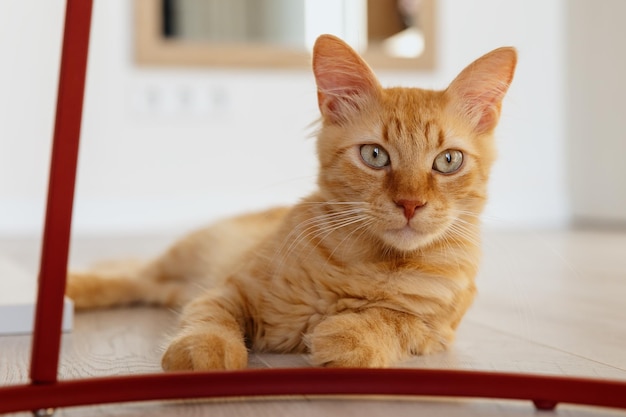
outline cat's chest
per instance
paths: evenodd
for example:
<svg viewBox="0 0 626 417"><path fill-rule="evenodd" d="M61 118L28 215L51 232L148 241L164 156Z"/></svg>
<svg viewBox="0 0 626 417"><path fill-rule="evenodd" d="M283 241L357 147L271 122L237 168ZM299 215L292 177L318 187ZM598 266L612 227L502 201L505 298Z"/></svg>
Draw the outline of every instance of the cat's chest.
<svg viewBox="0 0 626 417"><path fill-rule="evenodd" d="M259 306L256 327L255 345L260 349L290 351L302 351L306 349L302 336L308 334L326 317L347 312L358 312L375 306L410 313L433 308L420 293L420 286L426 295L433 293L433 288L429 289L419 283L427 278L421 275L418 270L404 269L393 271L364 263L353 267L331 268L314 268L304 265L288 274L272 277L271 282L264 291L262 302ZM442 295L445 291L440 288L434 290Z"/></svg>

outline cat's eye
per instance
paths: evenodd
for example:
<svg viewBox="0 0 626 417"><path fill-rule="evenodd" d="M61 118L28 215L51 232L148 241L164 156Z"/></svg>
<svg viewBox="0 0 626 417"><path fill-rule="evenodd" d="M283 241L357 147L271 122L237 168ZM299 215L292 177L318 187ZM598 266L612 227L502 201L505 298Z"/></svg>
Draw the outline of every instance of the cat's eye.
<svg viewBox="0 0 626 417"><path fill-rule="evenodd" d="M446 174L450 174L455 172L460 169L463 162L463 153L458 150L450 150L450 149L440 153L435 159L433 163L433 169L441 173Z"/></svg>
<svg viewBox="0 0 626 417"><path fill-rule="evenodd" d="M360 147L360 153L363 160L367 165L371 167L376 169L380 169L390 164L390 158L388 153L385 149L378 145L374 144L365 144Z"/></svg>

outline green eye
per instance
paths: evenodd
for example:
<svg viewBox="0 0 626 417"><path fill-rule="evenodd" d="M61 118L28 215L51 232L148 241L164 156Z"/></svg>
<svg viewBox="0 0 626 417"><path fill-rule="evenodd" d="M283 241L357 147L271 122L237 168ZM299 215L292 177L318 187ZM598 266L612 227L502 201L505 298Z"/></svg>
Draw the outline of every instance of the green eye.
<svg viewBox="0 0 626 417"><path fill-rule="evenodd" d="M360 153L363 160L368 166L372 168L379 169L389 165L390 163L390 159L389 155L385 149L378 145L374 144L365 144L360 147Z"/></svg>
<svg viewBox="0 0 626 417"><path fill-rule="evenodd" d="M458 150L447 150L440 153L435 159L432 167L434 170L444 174L450 174L456 172L462 166L463 160L463 153Z"/></svg>

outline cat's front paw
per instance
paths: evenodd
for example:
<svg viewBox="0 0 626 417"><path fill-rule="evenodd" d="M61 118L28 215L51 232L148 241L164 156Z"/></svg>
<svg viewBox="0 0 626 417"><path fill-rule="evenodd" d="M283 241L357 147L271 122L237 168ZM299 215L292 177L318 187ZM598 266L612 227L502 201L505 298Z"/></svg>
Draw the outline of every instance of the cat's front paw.
<svg viewBox="0 0 626 417"><path fill-rule="evenodd" d="M247 350L241 339L227 334L218 334L214 332L199 332L180 335L172 341L162 358L162 368L167 371L184 371L193 370L197 371L218 370L231 370L242 369L247 366L248 356Z"/></svg>
<svg viewBox="0 0 626 417"><path fill-rule="evenodd" d="M332 367L346 367L377 368L390 366L392 360L383 343L380 343L376 334L371 332L359 319L358 314L346 314L327 318L321 322L307 338L308 343L311 354L311 361L314 365Z"/></svg>

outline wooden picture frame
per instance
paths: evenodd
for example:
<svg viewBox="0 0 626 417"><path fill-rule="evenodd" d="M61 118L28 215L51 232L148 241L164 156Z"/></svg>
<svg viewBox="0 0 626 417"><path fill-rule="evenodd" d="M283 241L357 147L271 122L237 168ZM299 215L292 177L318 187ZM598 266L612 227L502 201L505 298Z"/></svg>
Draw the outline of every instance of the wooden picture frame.
<svg viewBox="0 0 626 417"><path fill-rule="evenodd" d="M162 11L158 0L134 0L134 25L135 61L139 66L182 67L231 67L254 68L308 68L310 64L310 54L303 50L290 49L285 47L267 44L258 44L252 45L238 43L228 44L169 39L161 35ZM417 58L403 58L391 57L379 48L371 47L363 54L364 59L375 69L416 70L432 70L435 66L436 25L435 0L423 0L420 9L420 26L424 35L424 52Z"/></svg>

